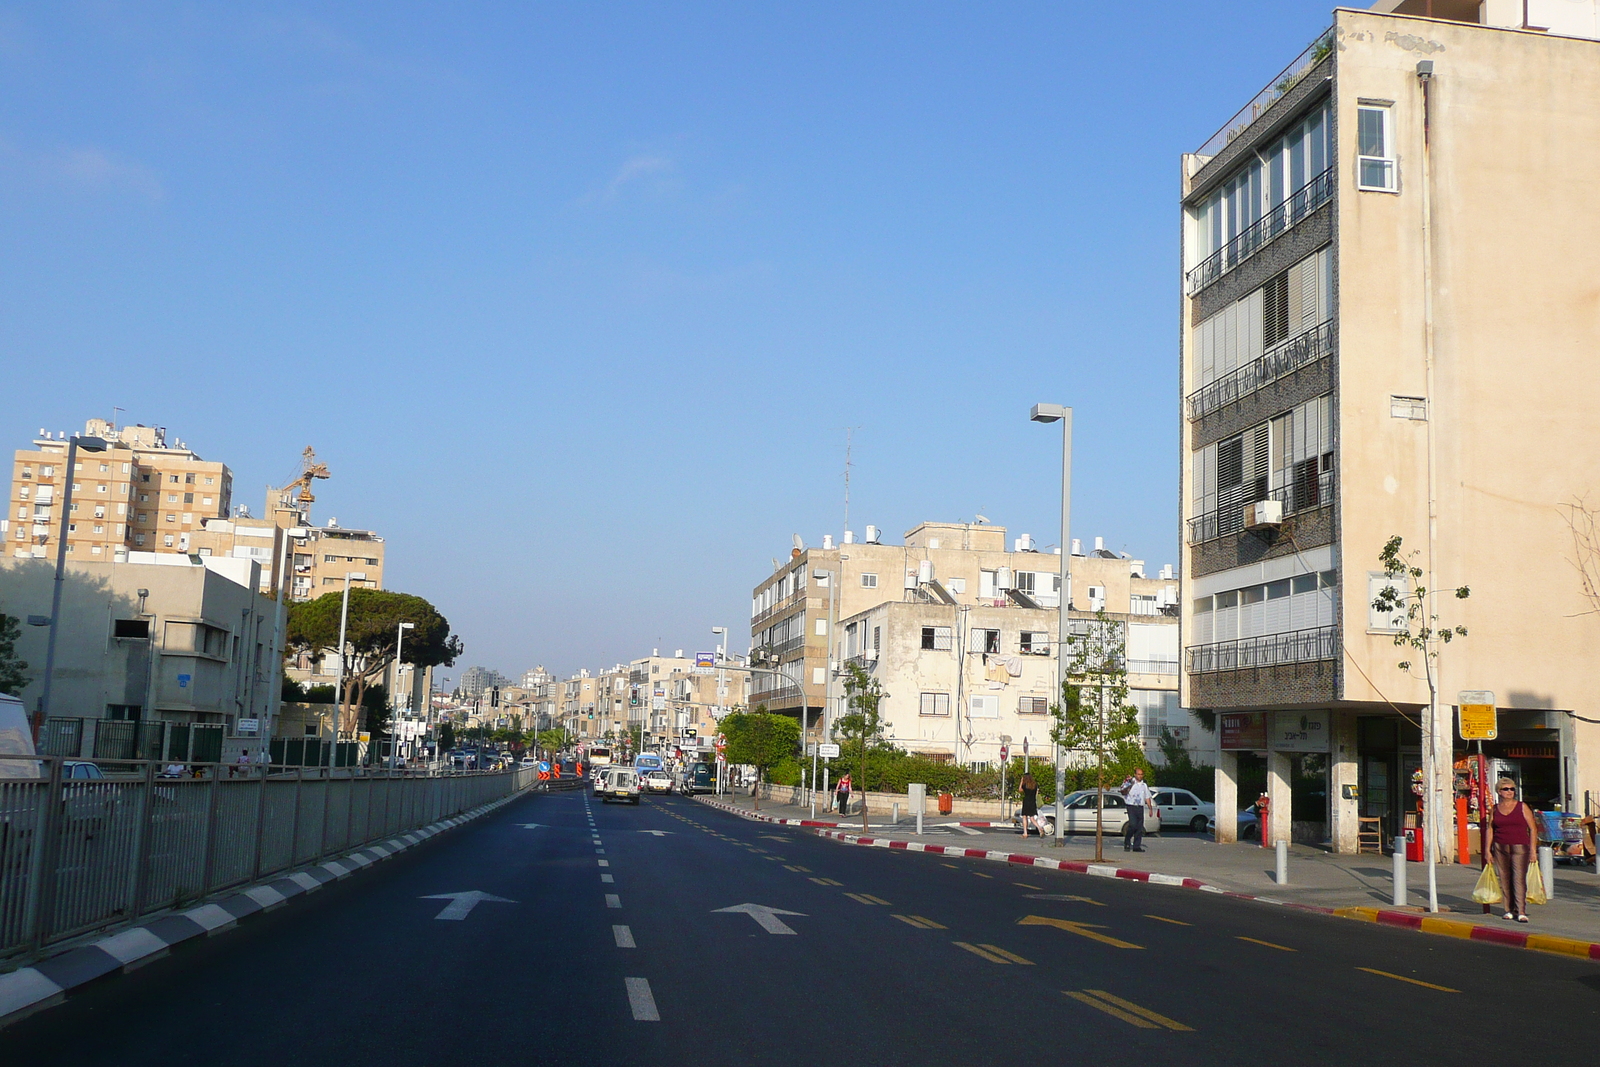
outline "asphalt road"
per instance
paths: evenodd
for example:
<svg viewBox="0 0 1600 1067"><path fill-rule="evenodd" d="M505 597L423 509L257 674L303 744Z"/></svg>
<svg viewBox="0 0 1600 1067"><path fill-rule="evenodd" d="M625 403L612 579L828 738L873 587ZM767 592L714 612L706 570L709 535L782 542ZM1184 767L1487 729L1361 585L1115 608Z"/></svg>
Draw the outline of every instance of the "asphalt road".
<svg viewBox="0 0 1600 1067"><path fill-rule="evenodd" d="M1539 1065L1583 1062L1600 1007L1600 964L1404 932L1166 887L853 846L739 819L681 798L651 798L635 809L573 793L530 797L246 926L94 989L0 1033L5 1062L61 1064L420 1065L559 1063L664 1067L818 1062L881 1066L998 1063L1053 1055L1167 1064L1474 1064L1505 1058ZM477 891L505 899L475 903L437 895ZM749 904L793 914L720 911Z"/></svg>

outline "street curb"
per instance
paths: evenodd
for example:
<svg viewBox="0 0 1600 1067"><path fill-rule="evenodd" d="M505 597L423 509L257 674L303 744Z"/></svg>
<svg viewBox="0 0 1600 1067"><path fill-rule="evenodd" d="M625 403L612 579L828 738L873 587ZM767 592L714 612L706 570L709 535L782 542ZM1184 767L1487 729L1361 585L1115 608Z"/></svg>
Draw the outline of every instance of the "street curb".
<svg viewBox="0 0 1600 1067"><path fill-rule="evenodd" d="M1198 879L1143 871L1081 861L1060 860L1030 854L926 844L919 842L867 837L836 830L817 829L818 836L854 845L985 860L1193 889L1235 899L1444 936L1583 959L1600 960L1600 943L1452 920L1417 913L1367 907L1330 908L1226 890ZM701 801L715 808L762 821L796 823L801 821L759 816L719 802Z"/></svg>
<svg viewBox="0 0 1600 1067"><path fill-rule="evenodd" d="M532 791L531 787L469 811L309 867L277 875L192 908L112 932L89 943L72 946L31 965L0 975L0 1030L40 1010L55 1006L86 986L109 976L125 973L169 954L171 950L190 940L220 934L246 921L409 849L445 831L477 819Z"/></svg>
<svg viewBox="0 0 1600 1067"><path fill-rule="evenodd" d="M700 796L693 796L693 800L719 810L734 814L751 821L757 821L780 825L787 825L818 828L836 828L840 823L828 821L780 818L749 811L723 802Z"/></svg>

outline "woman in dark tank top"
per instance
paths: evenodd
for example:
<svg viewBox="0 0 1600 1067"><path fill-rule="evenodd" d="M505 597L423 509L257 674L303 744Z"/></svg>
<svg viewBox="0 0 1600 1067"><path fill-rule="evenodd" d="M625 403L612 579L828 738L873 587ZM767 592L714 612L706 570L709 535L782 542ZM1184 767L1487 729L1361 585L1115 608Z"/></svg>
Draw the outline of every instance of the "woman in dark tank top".
<svg viewBox="0 0 1600 1067"><path fill-rule="evenodd" d="M1501 885L1506 912L1502 918L1527 923L1527 869L1537 843L1537 829L1531 808L1517 799L1515 781L1502 777L1496 783L1497 802L1491 807L1484 825L1484 852L1487 862L1493 863Z"/></svg>

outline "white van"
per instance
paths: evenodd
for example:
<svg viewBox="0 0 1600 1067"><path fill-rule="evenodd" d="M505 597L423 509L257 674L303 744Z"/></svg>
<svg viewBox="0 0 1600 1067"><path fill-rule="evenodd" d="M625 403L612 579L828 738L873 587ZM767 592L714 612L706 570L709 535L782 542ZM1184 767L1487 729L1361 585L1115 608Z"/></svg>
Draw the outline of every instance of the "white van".
<svg viewBox="0 0 1600 1067"><path fill-rule="evenodd" d="M0 694L0 755L11 756L17 755L31 756L36 754L31 731L23 701L13 696ZM37 779L43 775L39 761L17 759L0 759L0 779Z"/></svg>

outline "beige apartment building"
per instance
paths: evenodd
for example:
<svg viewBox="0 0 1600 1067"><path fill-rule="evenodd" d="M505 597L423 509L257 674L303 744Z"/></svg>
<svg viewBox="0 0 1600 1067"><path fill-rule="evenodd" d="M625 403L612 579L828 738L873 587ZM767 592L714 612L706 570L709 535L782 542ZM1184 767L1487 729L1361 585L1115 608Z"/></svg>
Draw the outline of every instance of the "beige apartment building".
<svg viewBox="0 0 1600 1067"><path fill-rule="evenodd" d="M1377 559L1390 536L1403 537L1444 624L1468 628L1438 659L1441 712L1434 729L1444 846L1454 847L1452 763L1468 754L1455 725L1458 692L1492 690L1499 708L1499 737L1482 745L1495 771L1519 779L1530 802L1592 813L1600 793L1600 737L1592 674L1600 615L1584 574L1595 575L1594 545L1573 536L1600 503L1600 449L1586 443L1600 407L1600 381L1588 366L1599 347L1600 203L1592 193L1600 162L1600 8L1594 0L1385 0L1370 10L1336 9L1331 27L1183 165L1182 420L1183 705L1218 713L1218 838L1231 838L1240 776L1264 768L1275 836L1288 836L1294 777L1324 782L1315 813L1340 851L1355 851L1360 817L1378 819L1387 838L1415 811L1430 690L1397 662L1421 658L1393 646L1398 621L1371 607L1385 582Z"/></svg>
<svg viewBox="0 0 1600 1067"><path fill-rule="evenodd" d="M1029 535L1016 536L1008 548L1006 527L983 523L923 523L907 532L901 545L884 544L876 527L868 526L865 540L858 543L848 530L841 544L826 536L820 548L795 548L790 558L754 590L752 600L752 654L759 669L752 681L749 702L798 716L811 739L822 733L842 701L842 686L829 674L831 635L845 623L865 624L862 614L885 604L936 605L949 614L964 608L1034 611L1042 621L1060 606L1060 555L1039 550ZM1069 608L1089 613L1100 610L1151 618L1176 611L1179 584L1168 566L1159 577L1146 576L1143 563L1106 550L1097 538L1096 548L1084 554L1076 541L1068 563L1074 599ZM999 627L1020 644L1023 628L1015 622ZM1052 650L1054 626L1041 623L1032 632L1048 633ZM895 626L902 626L915 613L897 613ZM976 748L962 758L985 759Z"/></svg>
<svg viewBox="0 0 1600 1067"><path fill-rule="evenodd" d="M168 442L165 428L138 425L117 427L102 419L89 419L84 435L105 439L109 447L100 453L78 451L73 474L72 514L68 516L67 546L70 559L91 562L109 560L115 548L161 552L190 552L192 539L208 519L227 517L231 503L231 473L224 463L204 461L181 441ZM0 530L13 558L52 557L60 528L60 505L67 480L63 467L69 442L66 434L41 433L30 448L15 451L8 509Z"/></svg>

